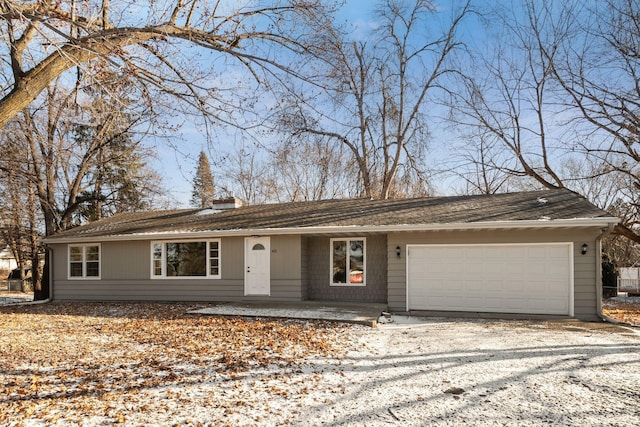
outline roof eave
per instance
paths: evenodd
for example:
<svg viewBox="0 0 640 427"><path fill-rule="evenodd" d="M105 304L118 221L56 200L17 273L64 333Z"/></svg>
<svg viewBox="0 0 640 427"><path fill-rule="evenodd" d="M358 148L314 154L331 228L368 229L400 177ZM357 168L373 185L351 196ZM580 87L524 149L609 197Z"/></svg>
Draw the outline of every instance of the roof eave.
<svg viewBox="0 0 640 427"><path fill-rule="evenodd" d="M619 218L611 217L601 217L599 218L583 218L550 220L502 221L463 223L406 224L373 226L327 226L276 228L261 228L226 230L186 231L157 232L147 233L60 237L52 236L42 239L44 244L120 241L161 240L188 239L206 237L224 237L262 235L325 234L404 232L431 231L493 230L500 229L537 229L560 228L600 228L607 227L611 224L620 224Z"/></svg>

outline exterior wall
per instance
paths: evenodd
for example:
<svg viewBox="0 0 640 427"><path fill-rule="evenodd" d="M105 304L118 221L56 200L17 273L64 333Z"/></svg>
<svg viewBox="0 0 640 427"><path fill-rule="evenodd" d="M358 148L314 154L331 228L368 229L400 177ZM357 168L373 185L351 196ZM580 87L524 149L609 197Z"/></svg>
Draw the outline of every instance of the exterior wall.
<svg viewBox="0 0 640 427"><path fill-rule="evenodd" d="M574 242L574 317L585 320L597 320L597 296L596 281L601 279L600 274L596 273L598 255L596 248L595 240L600 233L599 228L584 230L507 230L485 231L450 231L415 233L392 233L388 235L387 247L389 263L388 272L388 304L391 311L406 311L406 244L461 244L500 243L533 243L556 242ZM588 244L588 251L586 255L581 255L581 247L584 243ZM401 256L399 260L395 254L396 246L401 246Z"/></svg>
<svg viewBox="0 0 640 427"><path fill-rule="evenodd" d="M15 259L11 258L0 258L0 270L3 270L8 272L16 268L17 268L17 262Z"/></svg>
<svg viewBox="0 0 640 427"><path fill-rule="evenodd" d="M301 236L271 236L271 297L244 297L244 237L221 238L221 279L150 279L151 257L150 241L108 242L101 242L101 280L68 280L68 245L62 244L52 245L53 259L53 298L60 300L120 300L141 301L145 300L166 301L229 301L252 300L289 300L298 301L302 299Z"/></svg>
<svg viewBox="0 0 640 427"><path fill-rule="evenodd" d="M365 286L330 286L330 237L316 236L308 238L307 258L308 278L308 299L313 300L351 302L387 303L387 250L386 235L356 235L352 237L366 237L366 257Z"/></svg>
<svg viewBox="0 0 640 427"><path fill-rule="evenodd" d="M309 258L308 254L310 245L310 241L309 237L303 236L301 239L301 281L302 288L301 291L301 299L305 300L309 299L309 282L310 278L309 267Z"/></svg>
<svg viewBox="0 0 640 427"><path fill-rule="evenodd" d="M68 275L67 244L56 244L51 246L53 254L53 298L60 300L242 301L249 300L299 301L306 299L332 301L388 303L391 311L406 311L406 244L453 244L574 242L574 317L586 320L597 320L597 292L595 284L601 277L596 271L598 256L595 241L601 230L595 228L587 230L549 230L453 231L410 233L391 233L387 235L355 235L351 237L366 237L366 286L330 286L330 236L271 236L271 297L244 297L244 237L222 238L221 253L221 279L150 279L151 254L149 241L101 242L101 280L68 280ZM589 246L587 255L580 254L583 242ZM400 259L396 254L396 246L402 247Z"/></svg>
<svg viewBox="0 0 640 427"><path fill-rule="evenodd" d="M0 249L0 270L4 270L8 273L11 270L17 268L17 261L13 255L8 245L5 249ZM6 277L1 277L0 279L6 279Z"/></svg>

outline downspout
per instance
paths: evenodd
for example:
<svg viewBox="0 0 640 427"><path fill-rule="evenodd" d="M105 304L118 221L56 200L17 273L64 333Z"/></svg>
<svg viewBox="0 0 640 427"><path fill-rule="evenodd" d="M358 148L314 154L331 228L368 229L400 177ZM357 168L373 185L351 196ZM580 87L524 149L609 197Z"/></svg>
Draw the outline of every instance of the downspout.
<svg viewBox="0 0 640 427"><path fill-rule="evenodd" d="M48 257L49 270L48 274L49 290L49 296L46 300L42 301L46 303L53 301L54 297L53 274L53 252L48 244L44 244L45 251L46 257Z"/></svg>
<svg viewBox="0 0 640 427"><path fill-rule="evenodd" d="M595 240L596 248L596 292L597 316L608 323L611 319L604 315L602 309L602 296L603 292L602 275L602 239L613 232L615 225L616 224L610 223L607 228L602 231L600 235L597 236Z"/></svg>
<svg viewBox="0 0 640 427"><path fill-rule="evenodd" d="M48 276L49 284L49 301L53 301L54 299L54 283L53 276L54 278L53 263L53 251L49 248L51 247L47 246L47 254L49 258L49 278Z"/></svg>

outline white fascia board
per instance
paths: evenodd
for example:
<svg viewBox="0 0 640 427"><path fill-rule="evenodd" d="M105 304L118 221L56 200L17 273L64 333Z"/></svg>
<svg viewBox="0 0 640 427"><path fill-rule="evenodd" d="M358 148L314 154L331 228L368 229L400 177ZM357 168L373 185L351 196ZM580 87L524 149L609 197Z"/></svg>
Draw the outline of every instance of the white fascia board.
<svg viewBox="0 0 640 427"><path fill-rule="evenodd" d="M620 222L619 218L611 217L603 217L601 218L585 218L550 220L506 221L466 223L420 224L407 224L372 226L350 226L271 228L195 231L181 231L102 236L83 236L57 238L53 236L42 240L44 244L119 241L162 240L225 237L258 235L263 236L269 235L318 234L378 233L391 232L444 231L479 230L516 229L582 228L607 227L611 224L615 225Z"/></svg>

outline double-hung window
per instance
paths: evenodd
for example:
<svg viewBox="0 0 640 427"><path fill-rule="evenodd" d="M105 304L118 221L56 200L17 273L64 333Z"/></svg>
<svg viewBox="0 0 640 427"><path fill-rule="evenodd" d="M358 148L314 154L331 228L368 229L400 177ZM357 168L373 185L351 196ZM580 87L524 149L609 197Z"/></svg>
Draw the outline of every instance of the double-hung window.
<svg viewBox="0 0 640 427"><path fill-rule="evenodd" d="M221 249L221 243L219 239L204 241L157 241L151 243L151 278L210 278L217 279L221 278L221 267L220 263Z"/></svg>
<svg viewBox="0 0 640 427"><path fill-rule="evenodd" d="M101 248L100 244L75 244L68 246L68 261L69 268L68 273L69 279L100 279L101 265Z"/></svg>
<svg viewBox="0 0 640 427"><path fill-rule="evenodd" d="M347 239L339 238L331 239L331 286L365 286L366 256L366 242L365 238L351 238Z"/></svg>

